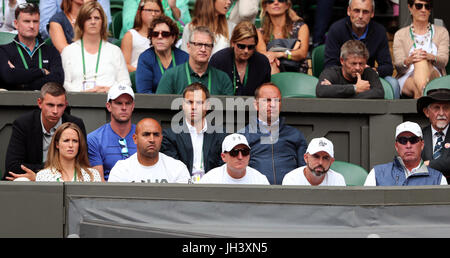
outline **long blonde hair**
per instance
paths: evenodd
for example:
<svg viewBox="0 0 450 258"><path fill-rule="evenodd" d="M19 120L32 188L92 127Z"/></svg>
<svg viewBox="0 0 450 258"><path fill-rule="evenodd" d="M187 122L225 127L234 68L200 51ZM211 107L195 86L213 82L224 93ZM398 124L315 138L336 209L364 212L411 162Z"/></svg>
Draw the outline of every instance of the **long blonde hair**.
<svg viewBox="0 0 450 258"><path fill-rule="evenodd" d="M52 138L49 148L46 162L45 163L45 168L54 171L63 171L62 166L60 161L60 157L59 150L56 146L60 139L63 132L68 129L72 129L76 131L78 135L79 142L79 146L77 154L75 158L75 168L77 172L78 177L77 177L80 181L84 181L81 171L82 168L85 172L89 174L92 182L94 178L93 175L89 169L90 165L87 152L87 146L86 141L84 135L79 127L75 123L67 122L59 126L55 132L54 136Z"/></svg>
<svg viewBox="0 0 450 258"><path fill-rule="evenodd" d="M263 33L263 39L266 44L272 39L273 28L273 24L270 15L267 13L266 8L267 4L265 0L261 1L261 12L260 17L262 21L262 26L261 26ZM287 0L286 4L288 4L289 8L287 9L285 13L286 19L285 26L283 26L283 38L288 38L293 25L295 21L303 21L303 19L297 15L293 9L291 9L292 5L291 0Z"/></svg>
<svg viewBox="0 0 450 258"><path fill-rule="evenodd" d="M215 4L215 0L196 0L193 13L193 18L191 24L194 28L200 26L204 26L208 27L210 31L217 35L219 34L224 36L228 41L229 37L229 30L227 20L225 15L219 14L221 15L216 15Z"/></svg>

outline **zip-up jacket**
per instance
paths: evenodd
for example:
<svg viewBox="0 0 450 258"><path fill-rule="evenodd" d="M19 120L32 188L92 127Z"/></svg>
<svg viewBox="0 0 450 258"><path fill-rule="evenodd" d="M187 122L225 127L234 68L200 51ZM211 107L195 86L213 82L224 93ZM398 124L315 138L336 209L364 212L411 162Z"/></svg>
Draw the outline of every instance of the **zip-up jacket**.
<svg viewBox="0 0 450 258"><path fill-rule="evenodd" d="M239 132L246 136L251 149L249 166L259 171L266 176L271 184L281 184L285 174L299 167L306 165L303 156L307 148L307 142L303 134L297 129L285 124L285 119L280 117L279 122L269 127L257 119L255 119Z"/></svg>
<svg viewBox="0 0 450 258"><path fill-rule="evenodd" d="M10 90L40 90L43 85L48 82L56 82L63 85L64 81L64 72L62 66L61 58L59 52L52 46L47 45L39 36L36 38L38 41L38 45L31 56L28 52L19 42L18 36L16 36L12 43L0 46L0 87ZM42 68L48 70L50 73L46 76L44 71L39 66L40 61L39 54L39 49L41 52ZM18 46L22 51L23 56L28 68L27 69L18 50ZM8 64L8 60L14 67L13 69Z"/></svg>

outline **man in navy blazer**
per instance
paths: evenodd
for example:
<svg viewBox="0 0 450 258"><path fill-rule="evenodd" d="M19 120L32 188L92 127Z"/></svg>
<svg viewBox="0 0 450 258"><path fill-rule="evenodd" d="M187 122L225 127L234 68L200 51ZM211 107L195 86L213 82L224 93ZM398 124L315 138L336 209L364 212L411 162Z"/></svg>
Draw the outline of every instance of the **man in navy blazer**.
<svg viewBox="0 0 450 258"><path fill-rule="evenodd" d="M205 119L207 111L209 107L209 92L207 88L199 83L193 83L186 87L183 93L183 102L182 106L184 115L183 121L179 123L180 128L168 128L163 130L163 138L161 152L183 162L188 168L194 182L196 182L208 171L223 164L221 157L221 144L226 135L220 132L215 132L214 127Z"/></svg>
<svg viewBox="0 0 450 258"><path fill-rule="evenodd" d="M426 96L419 98L417 102L417 110L419 114L423 114L430 120L430 125L422 128L424 140L424 148L422 152L422 159L424 160L425 164L439 171L448 178L450 178L450 134L448 131L450 120L450 89L436 89L428 91Z"/></svg>
<svg viewBox="0 0 450 258"><path fill-rule="evenodd" d="M18 177L34 177L34 173L36 173L43 168L51 138L59 125L66 122L72 122L78 125L86 138L86 131L83 121L79 118L64 113L67 106L67 99L65 90L59 83L49 82L42 87L40 96L37 101L38 105L40 109L31 111L16 119L13 123L12 133L7 150L5 162L5 168L8 173L4 173L3 179L13 180Z"/></svg>

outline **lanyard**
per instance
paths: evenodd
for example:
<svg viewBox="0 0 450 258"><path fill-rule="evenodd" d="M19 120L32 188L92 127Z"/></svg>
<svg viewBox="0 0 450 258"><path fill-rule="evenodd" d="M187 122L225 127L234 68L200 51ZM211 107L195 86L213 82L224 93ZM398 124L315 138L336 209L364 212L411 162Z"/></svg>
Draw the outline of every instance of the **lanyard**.
<svg viewBox="0 0 450 258"><path fill-rule="evenodd" d="M16 46L20 55L25 68L28 70L29 68L22 51L18 44L16 42ZM39 61L39 68L42 69L42 59L41 48L38 49Z"/></svg>
<svg viewBox="0 0 450 258"><path fill-rule="evenodd" d="M100 56L102 45L102 40L100 40L98 52L97 57L96 67L94 77L94 81L96 81L96 79L98 71ZM84 48L83 39L81 39L81 50L82 54L83 70L83 75L85 82L86 80L86 70L85 65Z"/></svg>
<svg viewBox="0 0 450 258"><path fill-rule="evenodd" d="M163 75L165 71L159 58L157 54L156 55L156 51L155 54L160 70L162 75ZM172 50L172 59L173 67L177 66L176 65L175 56L174 58L174 53Z"/></svg>
<svg viewBox="0 0 450 258"><path fill-rule="evenodd" d="M226 14L226 18L228 19L237 1L233 1L232 5L231 6Z"/></svg>
<svg viewBox="0 0 450 258"><path fill-rule="evenodd" d="M416 44L414 35L412 29L412 25L410 28L410 35L413 42L414 48L416 48ZM432 41L433 35L434 31L433 33L433 28L431 24L429 30L431 35L430 38L430 49L432 46Z"/></svg>
<svg viewBox="0 0 450 258"><path fill-rule="evenodd" d="M236 87L237 89L236 80L236 74L239 74L237 70L237 68L235 63L233 60L233 69L234 67L233 76L234 92L235 94L236 92ZM242 86L245 86L247 84L248 72L248 68L249 66L247 62L246 69L246 70L243 83L242 82Z"/></svg>
<svg viewBox="0 0 450 258"><path fill-rule="evenodd" d="M77 180L77 175L75 167L74 170L73 182L76 182ZM60 178L56 178L58 179L55 181L60 182Z"/></svg>
<svg viewBox="0 0 450 258"><path fill-rule="evenodd" d="M5 20L5 0L2 0L2 12L3 16L2 19L4 23Z"/></svg>
<svg viewBox="0 0 450 258"><path fill-rule="evenodd" d="M185 69L188 82L188 84L189 86L192 82L191 77L189 73L188 61L187 63L186 61L185 65ZM210 72L208 69L208 89L210 93L211 91L211 79Z"/></svg>

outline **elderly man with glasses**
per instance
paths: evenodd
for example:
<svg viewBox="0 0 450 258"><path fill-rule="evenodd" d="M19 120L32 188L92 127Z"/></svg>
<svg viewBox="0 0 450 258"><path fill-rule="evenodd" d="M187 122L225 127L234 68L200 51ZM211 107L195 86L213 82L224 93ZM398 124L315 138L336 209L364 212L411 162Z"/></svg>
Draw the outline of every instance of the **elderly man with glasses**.
<svg viewBox="0 0 450 258"><path fill-rule="evenodd" d="M394 158L394 161L389 163L375 166L368 175L364 184L366 186L395 186L426 185L447 185L447 179L437 170L427 166L421 158L421 153L424 147L424 144L422 130L417 123L407 121L397 126L395 135L396 139L395 146L398 156Z"/></svg>
<svg viewBox="0 0 450 258"><path fill-rule="evenodd" d="M115 85L110 88L107 97L106 107L110 114L111 121L90 133L87 138L88 144L88 155L91 166L99 171L105 181L108 181L110 171L114 166L118 160L125 159L137 152L137 147L133 140L133 135L135 132L136 126L132 124L131 119L135 104L134 99L135 98L133 90L128 86L123 86Z"/></svg>

